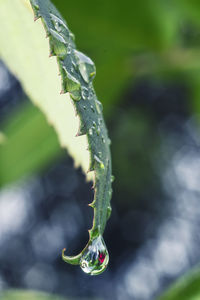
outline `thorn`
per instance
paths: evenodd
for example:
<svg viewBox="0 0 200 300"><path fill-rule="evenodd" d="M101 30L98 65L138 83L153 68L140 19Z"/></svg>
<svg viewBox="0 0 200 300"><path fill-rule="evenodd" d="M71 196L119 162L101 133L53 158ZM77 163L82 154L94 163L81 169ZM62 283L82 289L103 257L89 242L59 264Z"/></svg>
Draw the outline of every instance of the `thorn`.
<svg viewBox="0 0 200 300"><path fill-rule="evenodd" d="M64 94L66 92L63 90L61 90L60 94Z"/></svg>
<svg viewBox="0 0 200 300"><path fill-rule="evenodd" d="M39 16L35 16L34 18L34 22L35 22L41 17Z"/></svg>

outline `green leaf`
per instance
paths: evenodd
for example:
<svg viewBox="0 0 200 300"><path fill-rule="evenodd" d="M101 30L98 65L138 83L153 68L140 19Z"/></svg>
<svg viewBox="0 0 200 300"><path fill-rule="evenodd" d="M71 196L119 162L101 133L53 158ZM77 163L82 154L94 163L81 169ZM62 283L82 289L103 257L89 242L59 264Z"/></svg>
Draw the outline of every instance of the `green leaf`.
<svg viewBox="0 0 200 300"><path fill-rule="evenodd" d="M25 102L23 105L19 105L17 109L10 113L1 125L2 135L2 145L0 141L0 188L4 185L20 179L31 174L42 170L59 157L66 155L66 151L60 148L57 136L52 127L49 127L44 116L40 111L29 102ZM0 139L1 141L1 134Z"/></svg>
<svg viewBox="0 0 200 300"><path fill-rule="evenodd" d="M189 273L190 274L185 275L180 279L170 288L163 295L158 298L158 300L199 300L200 298L200 270L199 268L195 268L194 270Z"/></svg>
<svg viewBox="0 0 200 300"><path fill-rule="evenodd" d="M29 291L21 290L9 290L0 293L1 299L6 300L66 300L70 298L63 298L58 296L52 295L47 294L42 292Z"/></svg>
<svg viewBox="0 0 200 300"><path fill-rule="evenodd" d="M110 143L102 114L102 106L95 93L92 82L96 72L94 64L87 56L76 50L73 35L57 10L48 0L38 0L30 1L35 15L35 20L40 19L35 25L31 20L31 12L28 0L0 0L0 14L3 29L0 33L0 54L10 68L21 81L25 90L35 104L40 107L56 130L62 145L67 148L70 154L74 157L76 165L81 164L84 170L91 171L94 176L94 199L91 205L94 210L93 226L89 231L89 242L80 254L74 257L65 256L63 251L63 259L67 262L74 264L80 264L84 271L93 275L99 274L106 268L108 261L108 254L102 236L111 211L110 202L112 192L111 185L111 160L109 147ZM61 94L68 94L60 96L58 92L59 81L56 75L57 67L55 58L47 59L48 46L42 31L43 24L50 44L50 56L56 56L62 83ZM97 261L91 262L92 251L96 251Z"/></svg>

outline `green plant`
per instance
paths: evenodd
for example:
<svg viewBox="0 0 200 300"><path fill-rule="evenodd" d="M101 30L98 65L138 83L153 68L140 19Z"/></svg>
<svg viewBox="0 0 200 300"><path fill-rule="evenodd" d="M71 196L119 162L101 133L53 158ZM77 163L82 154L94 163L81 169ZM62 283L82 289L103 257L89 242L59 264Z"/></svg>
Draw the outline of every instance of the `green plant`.
<svg viewBox="0 0 200 300"><path fill-rule="evenodd" d="M91 59L76 49L73 35L59 13L49 0L36 0L30 1L34 12L35 20L40 19L38 26L31 23L31 12L29 8L29 1L22 1L3 2L2 9L7 9L12 6L13 14L11 18L11 22L7 28L8 31L16 27L20 34L18 43L20 49L16 50L17 61L14 65L7 51L13 52L10 44L9 49L5 50L7 42L5 40L5 46L1 50L1 55L23 84L25 90L30 97L41 109L46 115L49 121L55 128L62 143L73 157L77 165L81 164L85 172L91 172L89 179L93 177L94 200L90 205L94 210L93 226L89 231L89 242L79 255L72 257L64 256L64 250L62 256L64 261L73 264L80 264L82 269L86 272L92 275L98 274L105 270L108 263L108 253L102 236L111 211L110 201L112 192L111 187L112 177L111 170L110 141L108 137L102 113L102 105L95 93L92 82L96 74L95 66ZM47 46L42 33L42 23L46 31L46 35L49 39L50 51L50 56L56 56L62 83L61 94L68 94L61 96L58 92L58 82L55 63L42 59L46 56ZM63 136L67 130L71 133L67 136ZM26 53L29 53L27 61L26 59ZM19 20L17 11L21 15ZM26 22L26 28L23 27ZM11 35L8 32L7 37ZM11 44L14 41L10 39ZM12 19L15 24L12 24Z"/></svg>

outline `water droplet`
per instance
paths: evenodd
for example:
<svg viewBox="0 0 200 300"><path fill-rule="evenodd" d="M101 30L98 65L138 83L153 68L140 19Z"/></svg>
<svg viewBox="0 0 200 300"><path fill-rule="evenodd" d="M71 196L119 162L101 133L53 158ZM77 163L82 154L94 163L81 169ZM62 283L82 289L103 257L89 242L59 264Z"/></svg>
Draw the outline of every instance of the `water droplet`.
<svg viewBox="0 0 200 300"><path fill-rule="evenodd" d="M115 178L115 176L113 174L111 177L111 182L114 182Z"/></svg>
<svg viewBox="0 0 200 300"><path fill-rule="evenodd" d="M99 158L99 156L98 158L95 154L94 157L94 159L100 164L100 168L103 169L105 168L104 164Z"/></svg>
<svg viewBox="0 0 200 300"><path fill-rule="evenodd" d="M89 130L89 135L93 135L93 131L91 127Z"/></svg>
<svg viewBox="0 0 200 300"><path fill-rule="evenodd" d="M54 26L57 31L60 32L64 29L66 30L67 29L68 31L68 28L66 24L58 17L53 14L50 13L51 19Z"/></svg>
<svg viewBox="0 0 200 300"><path fill-rule="evenodd" d="M77 61L79 68L80 73L85 82L88 83L95 77L96 73L96 69L94 64L92 60L84 54L83 53L76 50L75 51L75 55L77 59Z"/></svg>
<svg viewBox="0 0 200 300"><path fill-rule="evenodd" d="M93 112L95 112L95 110L93 106L91 105L90 107Z"/></svg>
<svg viewBox="0 0 200 300"><path fill-rule="evenodd" d="M96 108L98 113L100 114L102 110L102 106L101 102L96 99L95 102Z"/></svg>
<svg viewBox="0 0 200 300"><path fill-rule="evenodd" d="M104 121L100 118L98 118L98 123L100 126L103 122Z"/></svg>
<svg viewBox="0 0 200 300"><path fill-rule="evenodd" d="M112 210L111 206L108 206L107 209L107 221L109 219L111 214Z"/></svg>
<svg viewBox="0 0 200 300"><path fill-rule="evenodd" d="M92 240L88 247L85 251L81 259L80 264L82 270L86 273L92 275L97 275L103 272L106 268L108 264L109 260L109 255L104 241L102 236L100 235L93 240Z"/></svg>
<svg viewBox="0 0 200 300"><path fill-rule="evenodd" d="M51 37L50 42L51 52L56 54L57 55L61 57L66 56L67 52L67 49L66 42L62 35L61 35L54 30L52 29L50 29Z"/></svg>
<svg viewBox="0 0 200 300"><path fill-rule="evenodd" d="M100 135L101 130L99 125L96 130L98 135Z"/></svg>
<svg viewBox="0 0 200 300"><path fill-rule="evenodd" d="M73 100L80 100L81 98L81 86L79 81L67 71L67 70L63 65L63 69L65 72L66 88L67 92L69 92Z"/></svg>
<svg viewBox="0 0 200 300"><path fill-rule="evenodd" d="M55 31L56 30L50 29L50 31L53 37L59 41L60 42L64 44L66 44L66 42L63 36Z"/></svg>
<svg viewBox="0 0 200 300"><path fill-rule="evenodd" d="M89 88L83 87L82 88L82 98L85 100L87 100L89 96L88 89Z"/></svg>
<svg viewBox="0 0 200 300"><path fill-rule="evenodd" d="M102 142L105 143L105 139L102 135Z"/></svg>
<svg viewBox="0 0 200 300"><path fill-rule="evenodd" d="M86 106L84 104L83 109L86 110Z"/></svg>
<svg viewBox="0 0 200 300"><path fill-rule="evenodd" d="M75 40L75 35L71 32L69 32L69 35L74 42Z"/></svg>
<svg viewBox="0 0 200 300"><path fill-rule="evenodd" d="M67 50L67 54L71 54L72 50L70 45L68 45Z"/></svg>

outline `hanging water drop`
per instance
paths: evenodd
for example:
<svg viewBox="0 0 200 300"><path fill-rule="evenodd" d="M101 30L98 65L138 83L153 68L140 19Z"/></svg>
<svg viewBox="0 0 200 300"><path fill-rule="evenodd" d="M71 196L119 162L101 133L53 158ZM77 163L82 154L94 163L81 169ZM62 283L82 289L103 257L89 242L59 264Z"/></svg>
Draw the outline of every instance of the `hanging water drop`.
<svg viewBox="0 0 200 300"><path fill-rule="evenodd" d="M102 236L100 235L93 240L92 240L90 244L83 255L80 261L80 266L83 271L88 274L93 275L98 275L104 271L105 271L109 261L109 255L104 241Z"/></svg>
<svg viewBox="0 0 200 300"><path fill-rule="evenodd" d="M75 51L75 55L77 59L77 61L79 68L80 73L85 82L88 83L95 77L96 73L96 69L94 64L92 60L88 57L82 53L76 50Z"/></svg>

